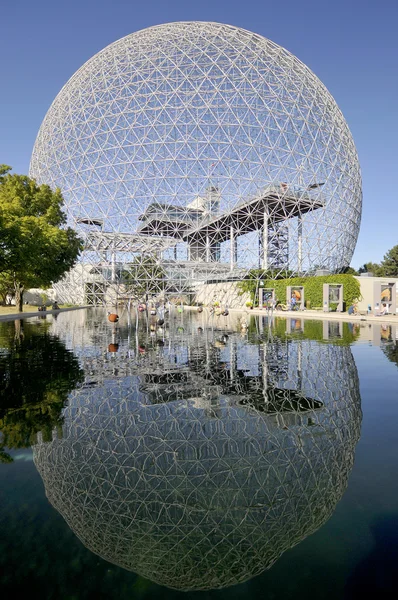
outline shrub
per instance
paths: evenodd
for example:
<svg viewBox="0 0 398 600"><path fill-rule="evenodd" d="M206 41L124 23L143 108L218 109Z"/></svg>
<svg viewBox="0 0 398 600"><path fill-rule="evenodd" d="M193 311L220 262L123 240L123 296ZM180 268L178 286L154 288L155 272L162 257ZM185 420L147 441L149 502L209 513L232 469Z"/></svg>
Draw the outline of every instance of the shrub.
<svg viewBox="0 0 398 600"><path fill-rule="evenodd" d="M287 286L303 286L306 303L309 302L312 307L322 307L323 303L323 283L332 283L343 284L343 299L349 307L354 300L361 297L359 283L351 274L335 274L337 275L297 277L288 279L268 280L264 280L264 287L275 288L275 295L282 303L286 302L286 290ZM241 294L245 293L249 293L253 303L257 287L258 281L256 277L252 276L252 278L246 279L237 284Z"/></svg>

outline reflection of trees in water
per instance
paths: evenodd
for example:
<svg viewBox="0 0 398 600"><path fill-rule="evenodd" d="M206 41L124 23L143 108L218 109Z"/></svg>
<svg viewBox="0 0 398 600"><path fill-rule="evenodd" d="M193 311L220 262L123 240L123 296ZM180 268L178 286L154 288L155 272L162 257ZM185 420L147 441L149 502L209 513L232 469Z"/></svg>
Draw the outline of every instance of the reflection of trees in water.
<svg viewBox="0 0 398 600"><path fill-rule="evenodd" d="M2 434L2 444L10 448L28 447L33 440L37 432L41 431L45 439L51 439L52 429L61 423L61 413L69 393L82 379L83 373L76 358L71 351L68 351L60 339L48 333L48 324L44 322L39 324L16 321L2 324L0 334L0 379L2 383L0 391L0 430Z"/></svg>
<svg viewBox="0 0 398 600"><path fill-rule="evenodd" d="M382 344L381 343L381 348L384 353L389 360L394 363L398 366L398 342L392 339L391 330L391 326L389 326L388 330L386 330L384 339Z"/></svg>
<svg viewBox="0 0 398 600"><path fill-rule="evenodd" d="M336 345L348 345L353 343L360 338L360 327L359 323L332 321L328 321L329 335L325 340L324 331L324 321L307 319L274 317L273 327L275 334L284 337L286 332L286 324L289 320L291 324L289 336L297 339L299 338L315 340L321 343L332 341ZM298 326L296 331L293 324Z"/></svg>
<svg viewBox="0 0 398 600"><path fill-rule="evenodd" d="M72 393L64 414L63 435L45 444L41 439L34 447L34 460L45 484L47 496L85 545L107 560L164 585L179 589L207 589L232 585L248 579L272 565L280 554L319 528L329 518L346 487L360 430L361 415L358 379L355 364L349 347L319 344L307 340L285 343L278 339L253 346L236 333L225 336L215 332L193 335L188 326L184 334L176 335L172 325L160 347L154 338L147 338L145 352L121 353L90 361L90 381ZM109 361L118 372L125 368L124 376L113 376Z"/></svg>

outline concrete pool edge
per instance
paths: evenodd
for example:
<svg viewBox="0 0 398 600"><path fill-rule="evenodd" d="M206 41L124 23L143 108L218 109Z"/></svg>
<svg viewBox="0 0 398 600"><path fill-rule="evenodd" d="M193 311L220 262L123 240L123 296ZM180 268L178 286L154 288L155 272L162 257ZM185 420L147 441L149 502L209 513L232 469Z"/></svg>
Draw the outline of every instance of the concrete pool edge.
<svg viewBox="0 0 398 600"><path fill-rule="evenodd" d="M71 307L61 308L57 310L51 310L32 312L25 312L27 313L22 312L12 313L0 315L0 321L16 320L20 320L28 318L44 316L50 314L59 314L63 312L69 311L82 310L80 309L92 308L88 306L78 306L76 307Z"/></svg>

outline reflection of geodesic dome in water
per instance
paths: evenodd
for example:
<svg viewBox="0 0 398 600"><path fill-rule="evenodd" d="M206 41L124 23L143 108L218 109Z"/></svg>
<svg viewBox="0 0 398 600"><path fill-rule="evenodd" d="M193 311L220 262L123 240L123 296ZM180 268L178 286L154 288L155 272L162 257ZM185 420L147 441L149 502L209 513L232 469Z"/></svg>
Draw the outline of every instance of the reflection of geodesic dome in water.
<svg viewBox="0 0 398 600"><path fill-rule="evenodd" d="M107 380L99 388L75 390L64 416L63 439L54 438L51 443L38 443L34 448L34 460L44 482L48 498L87 547L107 560L166 586L179 589L204 589L222 587L242 582L270 567L282 553L316 530L329 518L345 489L354 458L354 449L359 436L361 416L358 380L350 348L311 344L301 345L300 378L302 388L323 406L317 410L264 414L222 395L215 407L188 400L143 405L138 379ZM295 373L294 351L289 354L289 369Z"/></svg>
<svg viewBox="0 0 398 600"><path fill-rule="evenodd" d="M105 278L105 267L144 252L161 253L171 275L183 282L183 270L176 274L174 266L185 261L195 264L195 280L204 280L213 273L228 274L230 269L258 267L304 271L316 265L334 269L349 265L358 235L361 210L361 183L358 159L350 131L336 103L319 79L291 53L261 36L229 25L201 22L181 22L160 25L136 32L108 46L83 65L62 88L49 110L40 128L32 155L30 174L40 181L62 188L70 223L91 228L83 261L99 265ZM91 283L99 283L94 274Z"/></svg>

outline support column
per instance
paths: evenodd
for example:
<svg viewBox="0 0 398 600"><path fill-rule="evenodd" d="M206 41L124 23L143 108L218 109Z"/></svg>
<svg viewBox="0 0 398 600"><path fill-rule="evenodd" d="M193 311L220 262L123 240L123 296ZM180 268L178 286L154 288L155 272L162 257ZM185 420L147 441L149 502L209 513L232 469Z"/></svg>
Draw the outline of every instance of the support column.
<svg viewBox="0 0 398 600"><path fill-rule="evenodd" d="M206 262L210 262L210 241L208 233L206 236Z"/></svg>
<svg viewBox="0 0 398 600"><path fill-rule="evenodd" d="M261 287L259 287L258 292L258 303L259 309L262 309L263 307L263 288Z"/></svg>
<svg viewBox="0 0 398 600"><path fill-rule="evenodd" d="M263 220L262 244L262 269L267 271L268 267L268 223L269 219L267 211L264 211Z"/></svg>
<svg viewBox="0 0 398 600"><path fill-rule="evenodd" d="M159 252L159 256L160 260L164 260L163 259L164 250L160 250ZM161 232L160 235L160 237L163 237L163 232Z"/></svg>
<svg viewBox="0 0 398 600"><path fill-rule="evenodd" d="M116 282L116 257L115 250L116 249L112 248L111 255L111 282L114 283Z"/></svg>
<svg viewBox="0 0 398 600"><path fill-rule="evenodd" d="M302 271L302 218L300 215L298 218L298 274L301 275Z"/></svg>
<svg viewBox="0 0 398 600"><path fill-rule="evenodd" d="M235 234L233 226L231 224L230 229L230 271L233 271L235 267L236 259L236 245Z"/></svg>
<svg viewBox="0 0 398 600"><path fill-rule="evenodd" d="M177 260L177 245L175 245L174 248L174 259Z"/></svg>

